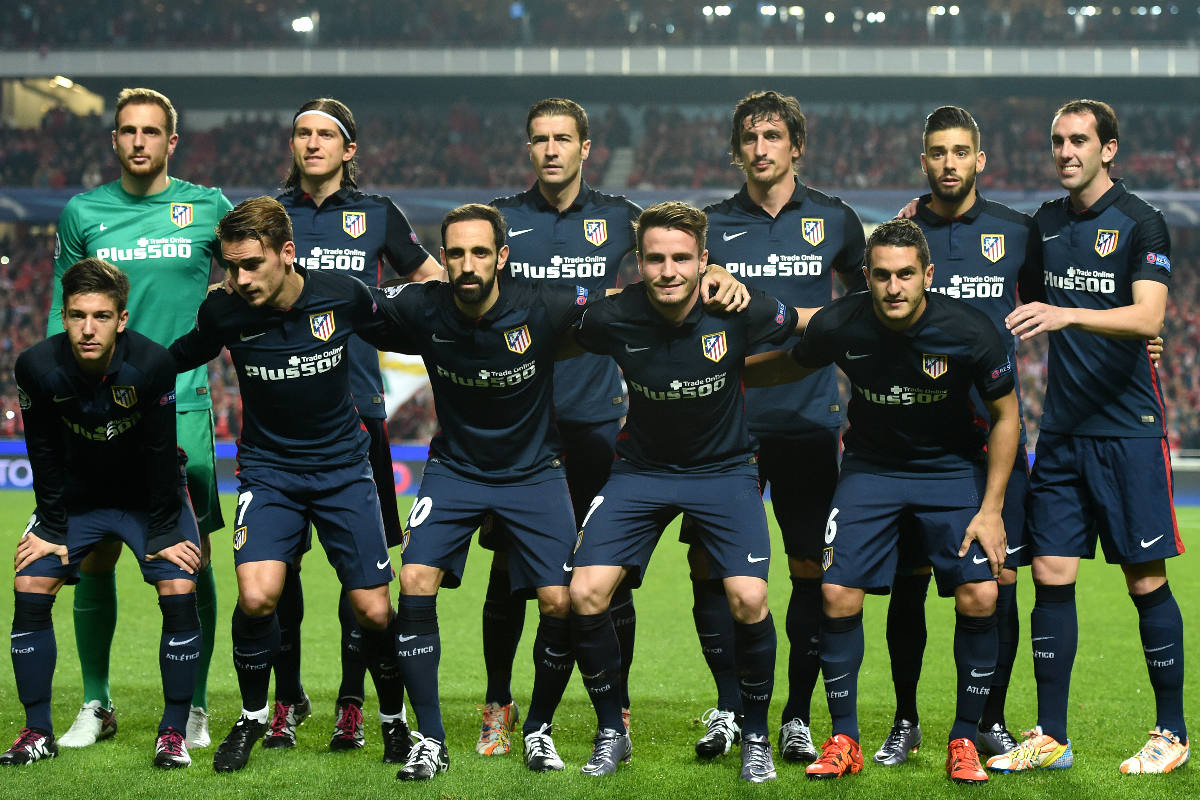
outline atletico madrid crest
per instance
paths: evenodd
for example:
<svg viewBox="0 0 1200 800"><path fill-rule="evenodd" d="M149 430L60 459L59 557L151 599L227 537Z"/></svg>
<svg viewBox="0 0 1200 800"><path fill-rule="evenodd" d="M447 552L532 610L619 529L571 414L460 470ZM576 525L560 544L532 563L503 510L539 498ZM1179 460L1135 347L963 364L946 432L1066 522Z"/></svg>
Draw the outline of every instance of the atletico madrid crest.
<svg viewBox="0 0 1200 800"><path fill-rule="evenodd" d="M137 403L136 390L135 386L112 386L112 393L113 399L116 404L128 409L133 407Z"/></svg>
<svg viewBox="0 0 1200 800"><path fill-rule="evenodd" d="M939 378L947 372L948 368L948 356L943 354L923 354L922 359L922 365L923 371L933 379Z"/></svg>
<svg viewBox="0 0 1200 800"><path fill-rule="evenodd" d="M247 526L243 526L235 529L233 537L233 549L236 551L240 550L245 543L247 536Z"/></svg>
<svg viewBox="0 0 1200 800"><path fill-rule="evenodd" d="M981 250L984 257L988 259L991 263L995 263L1005 256L1005 240L1003 234L981 234Z"/></svg>
<svg viewBox="0 0 1200 800"><path fill-rule="evenodd" d="M824 224L823 218L802 218L802 235L805 241L814 247L822 243L825 237Z"/></svg>
<svg viewBox="0 0 1200 800"><path fill-rule="evenodd" d="M607 239L607 225L605 219L587 219L583 220L585 238L591 243L596 246L601 246Z"/></svg>
<svg viewBox="0 0 1200 800"><path fill-rule="evenodd" d="M823 549L822 560L822 567L823 571L828 571L832 565L833 561L833 547L827 547Z"/></svg>
<svg viewBox="0 0 1200 800"><path fill-rule="evenodd" d="M193 220L193 206L189 203L171 203L170 210L171 221L178 227L183 228L189 226Z"/></svg>
<svg viewBox="0 0 1200 800"><path fill-rule="evenodd" d="M365 212L357 211L342 211L343 221L343 231L353 238L358 238L366 232L366 216Z"/></svg>
<svg viewBox="0 0 1200 800"><path fill-rule="evenodd" d="M310 325L313 336L322 341L328 341L335 330L335 322L333 312L323 312L310 315Z"/></svg>
<svg viewBox="0 0 1200 800"><path fill-rule="evenodd" d="M706 358L714 362L719 362L727 352L726 335L724 331L705 335L701 339L703 353Z"/></svg>
<svg viewBox="0 0 1200 800"><path fill-rule="evenodd" d="M1117 246L1119 235L1119 230L1100 229L1098 231L1094 249L1101 257L1105 257L1113 252Z"/></svg>
<svg viewBox="0 0 1200 800"><path fill-rule="evenodd" d="M531 336L527 325L523 325L518 328L512 329L504 332L504 337L506 345L509 350L518 354L522 354L526 352L531 343Z"/></svg>

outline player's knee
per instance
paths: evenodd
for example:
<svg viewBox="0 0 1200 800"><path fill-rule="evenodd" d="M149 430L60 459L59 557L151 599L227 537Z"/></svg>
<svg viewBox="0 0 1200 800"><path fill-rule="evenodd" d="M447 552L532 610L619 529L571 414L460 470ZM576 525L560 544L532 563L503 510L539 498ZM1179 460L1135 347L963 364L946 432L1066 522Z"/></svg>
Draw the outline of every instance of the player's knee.
<svg viewBox="0 0 1200 800"><path fill-rule="evenodd" d="M1017 569L1004 568L1002 569L998 579L999 585L1007 586L1016 584L1017 580Z"/></svg>
<svg viewBox="0 0 1200 800"><path fill-rule="evenodd" d="M258 617L269 615L274 611L279 597L263 591L256 587L241 587L239 590L238 605L247 616Z"/></svg>
<svg viewBox="0 0 1200 800"><path fill-rule="evenodd" d="M581 579L577 569L577 574L573 579L569 588L570 606L577 614L596 614L604 612L608 607L612 591L605 591L598 582L585 577Z"/></svg>
<svg viewBox="0 0 1200 800"><path fill-rule="evenodd" d="M401 590L404 594L413 595L432 595L437 593L441 579L441 571L436 568L425 565L415 564L404 564L400 571Z"/></svg>
<svg viewBox="0 0 1200 800"><path fill-rule="evenodd" d="M823 611L826 616L832 618L839 618L852 616L862 611L863 605L863 590L832 584L822 584Z"/></svg>
<svg viewBox="0 0 1200 800"><path fill-rule="evenodd" d="M539 613L560 618L565 618L570 610L572 600L567 586L556 587L542 587L538 589L538 597Z"/></svg>
<svg viewBox="0 0 1200 800"><path fill-rule="evenodd" d="M381 630L386 628L392 620L393 612L387 585L366 589L355 590L349 593L351 604L353 608L355 617L361 627L373 630Z"/></svg>
<svg viewBox="0 0 1200 800"><path fill-rule="evenodd" d="M741 624L751 624L759 622L766 617L768 610L765 590L760 594L756 592L743 590L729 596L730 611L735 621Z"/></svg>
<svg viewBox="0 0 1200 800"><path fill-rule="evenodd" d="M955 591L955 606L958 613L971 617L984 617L989 616L995 612L997 596L997 585L995 581L975 581L957 587Z"/></svg>
<svg viewBox="0 0 1200 800"><path fill-rule="evenodd" d="M14 588L16 592L35 594L55 595L63 584L63 580L52 577L23 575L14 577Z"/></svg>

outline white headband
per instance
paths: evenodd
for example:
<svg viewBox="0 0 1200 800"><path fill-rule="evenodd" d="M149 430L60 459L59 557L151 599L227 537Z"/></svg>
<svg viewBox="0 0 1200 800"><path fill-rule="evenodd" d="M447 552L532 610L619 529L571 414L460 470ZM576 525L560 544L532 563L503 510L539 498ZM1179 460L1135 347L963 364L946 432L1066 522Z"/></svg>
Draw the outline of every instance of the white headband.
<svg viewBox="0 0 1200 800"><path fill-rule="evenodd" d="M348 142L353 142L354 138L349 133L340 120L328 113L320 110L311 109L304 110L296 114L293 120L293 130L295 129L297 120L302 116L307 115L316 115L327 119L333 122L345 137Z"/></svg>

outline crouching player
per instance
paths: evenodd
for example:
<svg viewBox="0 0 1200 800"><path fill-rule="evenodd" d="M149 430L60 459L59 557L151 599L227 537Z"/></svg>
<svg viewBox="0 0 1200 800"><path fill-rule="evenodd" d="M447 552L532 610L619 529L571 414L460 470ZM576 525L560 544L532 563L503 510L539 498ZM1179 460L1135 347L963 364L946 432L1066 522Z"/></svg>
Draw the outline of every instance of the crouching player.
<svg viewBox="0 0 1200 800"><path fill-rule="evenodd" d="M78 583L80 562L95 545L112 536L123 540L137 555L144 579L156 587L163 619L159 653L164 699L153 764L162 768L185 767L191 764L184 738L202 641L195 592L195 574L201 562L197 525L187 496L182 454L176 447L175 404L175 364L166 349L132 330L127 330L129 281L122 271L99 259L87 258L71 266L62 276L62 322L65 330L26 350L17 360L15 370L37 505L15 552L15 595L11 653L18 694L26 712L26 724L12 746L0 756L0 765L26 764L58 755L51 718L51 688L57 653L51 613L56 594L64 583Z"/></svg>

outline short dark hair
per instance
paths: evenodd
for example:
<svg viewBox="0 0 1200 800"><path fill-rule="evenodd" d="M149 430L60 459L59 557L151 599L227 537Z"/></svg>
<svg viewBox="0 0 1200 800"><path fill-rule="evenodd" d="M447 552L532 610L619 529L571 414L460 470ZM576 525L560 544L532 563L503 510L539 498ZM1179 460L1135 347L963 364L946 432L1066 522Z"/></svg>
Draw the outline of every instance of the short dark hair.
<svg viewBox="0 0 1200 800"><path fill-rule="evenodd" d="M453 209L445 215L441 224L441 235L442 247L445 248L447 228L453 223L474 220L482 220L490 223L493 230L496 251L498 252L505 245L505 220L500 211L493 206L476 203L470 203Z"/></svg>
<svg viewBox="0 0 1200 800"><path fill-rule="evenodd" d="M1107 102L1091 99L1076 99L1066 103L1055 112L1054 121L1066 114L1093 114L1098 138L1102 147L1109 141L1119 141L1119 133L1117 117L1114 109ZM1111 168L1114 161L1109 161L1102 164L1107 169Z"/></svg>
<svg viewBox="0 0 1200 800"><path fill-rule="evenodd" d="M303 104L293 117L292 132L295 132L295 120L306 112L319 111L334 117L344 130L342 136L345 145L357 142L357 129L353 115L349 108L339 100L324 97L312 99ZM343 162L342 166L341 189L357 189L358 165L356 152L349 161ZM301 173L293 158L291 168L281 188L287 191L295 190L301 183Z"/></svg>
<svg viewBox="0 0 1200 800"><path fill-rule="evenodd" d="M929 136L933 133L945 130L964 129L971 132L974 146L978 151L980 144L980 132L977 122L969 112L959 106L941 106L929 114L926 118L923 136L923 145L927 148Z"/></svg>
<svg viewBox="0 0 1200 800"><path fill-rule="evenodd" d="M532 122L535 118L551 116L567 116L574 119L581 143L589 139L589 126L587 113L581 105L572 100L564 98L546 98L535 103L528 111L526 123L526 136L530 135Z"/></svg>
<svg viewBox="0 0 1200 800"><path fill-rule="evenodd" d="M167 121L166 132L168 136L175 135L178 123L178 114L169 98L163 94L155 90L147 88L123 88L117 97L114 118L114 130L120 127L119 119L121 111L129 104L150 104L157 105L164 111Z"/></svg>
<svg viewBox="0 0 1200 800"><path fill-rule="evenodd" d="M642 251L644 234L646 230L653 228L662 228L689 232L696 240L700 251L705 250L706 233L708 220L705 212L689 204L677 201L667 201L645 209L634 224L638 251Z"/></svg>
<svg viewBox="0 0 1200 800"><path fill-rule="evenodd" d="M223 243L253 239L260 241L265 248L269 248L275 252L280 252L284 244L293 240L293 231L290 218L286 210L279 202L268 196L259 196L244 200L227 213L217 224L216 231L218 237Z"/></svg>
<svg viewBox="0 0 1200 800"><path fill-rule="evenodd" d="M873 248L877 246L912 247L916 249L921 268L926 269L930 263L930 253L927 241L921 229L909 219L892 219L881 224L874 229L866 243L866 267L870 270Z"/></svg>
<svg viewBox="0 0 1200 800"><path fill-rule="evenodd" d="M752 125L764 120L776 118L784 123L788 131L791 143L803 156L806 138L806 119L796 98L768 90L752 93L742 98L735 107L731 126L730 153L733 165L741 167L740 140L747 121Z"/></svg>
<svg viewBox="0 0 1200 800"><path fill-rule="evenodd" d="M75 295L94 293L106 295L116 303L118 314L126 309L130 290L129 280L125 273L111 263L99 258L89 257L76 262L64 272L61 278L62 292L62 308L66 308L68 300Z"/></svg>

